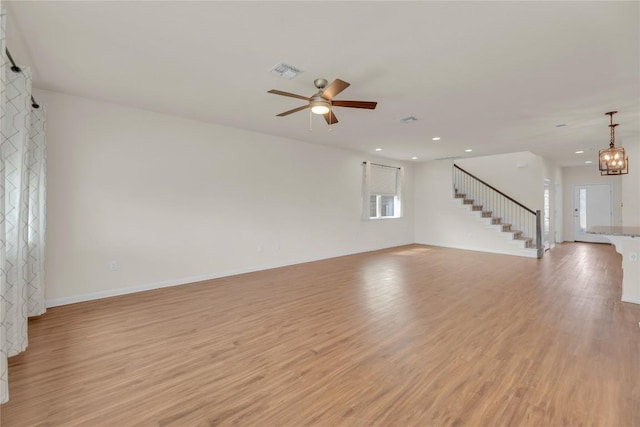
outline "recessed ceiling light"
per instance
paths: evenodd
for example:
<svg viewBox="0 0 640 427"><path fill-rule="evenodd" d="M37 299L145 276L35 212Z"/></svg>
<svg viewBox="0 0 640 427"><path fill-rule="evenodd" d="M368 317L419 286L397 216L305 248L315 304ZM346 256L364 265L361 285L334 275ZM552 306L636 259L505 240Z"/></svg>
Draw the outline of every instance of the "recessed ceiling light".
<svg viewBox="0 0 640 427"><path fill-rule="evenodd" d="M560 128L560 127L564 127L567 125L563 123L560 124L556 124L555 127Z"/></svg>
<svg viewBox="0 0 640 427"><path fill-rule="evenodd" d="M589 164L594 163L590 160L588 160L584 162L586 163L584 164Z"/></svg>
<svg viewBox="0 0 640 427"><path fill-rule="evenodd" d="M375 151L382 151L382 149L380 148L376 148Z"/></svg>
<svg viewBox="0 0 640 427"><path fill-rule="evenodd" d="M438 141L442 138L438 137L433 137L432 140L434 141Z"/></svg>
<svg viewBox="0 0 640 427"><path fill-rule="evenodd" d="M574 152L576 153L574 154L583 154L584 152L584 150L579 150Z"/></svg>
<svg viewBox="0 0 640 427"><path fill-rule="evenodd" d="M414 156L410 159L415 160L419 159L415 156Z"/></svg>
<svg viewBox="0 0 640 427"><path fill-rule="evenodd" d="M470 149L466 149L465 152L471 152L474 150Z"/></svg>

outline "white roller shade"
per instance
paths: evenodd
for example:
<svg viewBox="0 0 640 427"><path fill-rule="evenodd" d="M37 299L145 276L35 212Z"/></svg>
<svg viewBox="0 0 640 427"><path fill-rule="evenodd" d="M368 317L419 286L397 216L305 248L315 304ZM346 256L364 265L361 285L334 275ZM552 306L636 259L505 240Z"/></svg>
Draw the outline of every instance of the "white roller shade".
<svg viewBox="0 0 640 427"><path fill-rule="evenodd" d="M398 175L399 169L394 167L379 166L372 164L371 167L371 183L370 190L371 194L390 196L394 196L398 195Z"/></svg>

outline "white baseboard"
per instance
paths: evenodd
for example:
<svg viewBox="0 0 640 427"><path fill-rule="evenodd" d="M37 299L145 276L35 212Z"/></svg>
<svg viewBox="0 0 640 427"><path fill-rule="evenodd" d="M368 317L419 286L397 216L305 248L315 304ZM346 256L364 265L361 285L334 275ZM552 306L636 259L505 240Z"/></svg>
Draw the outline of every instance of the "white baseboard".
<svg viewBox="0 0 640 427"><path fill-rule="evenodd" d="M90 293L46 300L45 304L47 308L106 298L168 287L176 286L224 277L236 274L241 274L258 270L247 270L236 273L229 272L190 277L160 282L151 283L128 287Z"/></svg>
<svg viewBox="0 0 640 427"><path fill-rule="evenodd" d="M381 250L413 244L414 242L363 251L355 251L339 252L322 256L297 259L287 262L255 266L241 269L175 279L164 281L102 291L66 297L47 299L44 304L48 308L106 298L140 292L168 287L188 284L225 277L271 269L344 256Z"/></svg>

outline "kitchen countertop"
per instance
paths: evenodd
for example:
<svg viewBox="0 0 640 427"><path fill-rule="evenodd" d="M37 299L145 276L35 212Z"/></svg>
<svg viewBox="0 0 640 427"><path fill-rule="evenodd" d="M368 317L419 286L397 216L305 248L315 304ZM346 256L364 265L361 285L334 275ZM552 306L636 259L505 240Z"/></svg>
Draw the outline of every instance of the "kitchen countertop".
<svg viewBox="0 0 640 427"><path fill-rule="evenodd" d="M619 236L640 237L640 227L624 226L594 226L588 229L586 233L604 235Z"/></svg>

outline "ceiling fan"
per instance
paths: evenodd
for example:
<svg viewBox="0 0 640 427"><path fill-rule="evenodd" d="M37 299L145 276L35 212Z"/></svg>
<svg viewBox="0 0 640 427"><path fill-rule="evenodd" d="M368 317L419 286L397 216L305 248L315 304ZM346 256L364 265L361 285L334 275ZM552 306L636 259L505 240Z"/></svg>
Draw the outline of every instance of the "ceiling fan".
<svg viewBox="0 0 640 427"><path fill-rule="evenodd" d="M350 83L337 79L328 85L328 80L320 78L313 81L318 92L310 97L303 96L277 90L269 90L268 93L296 98L308 101L307 105L283 112L276 116L283 117L296 112L309 108L315 114L323 115L326 121L329 125L339 123L331 107L344 107L351 108L372 109L376 108L377 102L359 101L349 101L333 100L333 98L348 87Z"/></svg>

